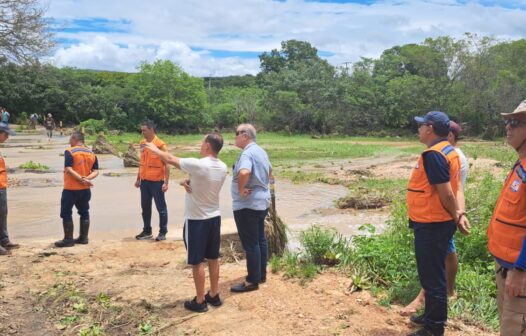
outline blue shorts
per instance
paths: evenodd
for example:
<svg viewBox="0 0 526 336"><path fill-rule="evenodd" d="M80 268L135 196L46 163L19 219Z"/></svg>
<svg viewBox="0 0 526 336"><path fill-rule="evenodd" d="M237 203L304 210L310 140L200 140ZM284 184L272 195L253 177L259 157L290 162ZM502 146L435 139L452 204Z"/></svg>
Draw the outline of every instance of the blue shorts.
<svg viewBox="0 0 526 336"><path fill-rule="evenodd" d="M447 254L456 253L455 236L453 235L449 242L448 247Z"/></svg>
<svg viewBox="0 0 526 336"><path fill-rule="evenodd" d="M207 259L214 260L219 258L220 242L220 235L221 217L217 216L209 219L201 220L194 220L186 219L183 231L183 236L187 252L187 263L191 265L197 265L203 262Z"/></svg>

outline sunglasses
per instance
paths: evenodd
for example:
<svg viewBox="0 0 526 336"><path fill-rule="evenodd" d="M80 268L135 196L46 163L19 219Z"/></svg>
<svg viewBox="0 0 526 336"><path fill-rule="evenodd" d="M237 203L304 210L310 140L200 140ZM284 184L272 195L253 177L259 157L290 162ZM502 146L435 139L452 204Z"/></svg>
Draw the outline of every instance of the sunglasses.
<svg viewBox="0 0 526 336"><path fill-rule="evenodd" d="M504 121L505 126L509 126L508 125L512 128L515 128L524 123L524 122L520 121L522 120L516 119L508 119Z"/></svg>
<svg viewBox="0 0 526 336"><path fill-rule="evenodd" d="M236 130L235 135L238 136L241 134L245 134L247 132L243 131L237 131Z"/></svg>

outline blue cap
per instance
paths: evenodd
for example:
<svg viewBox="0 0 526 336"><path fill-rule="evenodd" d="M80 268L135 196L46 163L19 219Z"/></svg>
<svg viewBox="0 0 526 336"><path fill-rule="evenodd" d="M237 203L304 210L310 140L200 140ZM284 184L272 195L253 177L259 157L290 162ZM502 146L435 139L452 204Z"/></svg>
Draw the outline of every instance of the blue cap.
<svg viewBox="0 0 526 336"><path fill-rule="evenodd" d="M428 124L432 125L436 130L449 131L450 120L446 113L439 111L432 111L421 117L418 116L414 118L417 123L424 124Z"/></svg>

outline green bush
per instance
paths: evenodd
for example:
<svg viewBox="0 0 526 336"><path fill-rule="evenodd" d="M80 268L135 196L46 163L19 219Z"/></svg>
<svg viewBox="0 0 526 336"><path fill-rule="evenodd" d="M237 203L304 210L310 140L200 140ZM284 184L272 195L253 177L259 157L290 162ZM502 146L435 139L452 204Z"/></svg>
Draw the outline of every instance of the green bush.
<svg viewBox="0 0 526 336"><path fill-rule="evenodd" d="M49 170L49 167L43 164L37 163L31 160L27 162L20 165L19 167L20 169L35 170L45 171Z"/></svg>
<svg viewBox="0 0 526 336"><path fill-rule="evenodd" d="M79 124L78 129L82 130L83 127L85 132L87 134L97 134L101 132L103 132L107 133L108 131L107 125L105 120L87 119L89 120L84 121Z"/></svg>
<svg viewBox="0 0 526 336"><path fill-rule="evenodd" d="M25 112L21 112L17 117L15 121L16 121L16 124L21 125L27 126L29 118L27 113Z"/></svg>
<svg viewBox="0 0 526 336"><path fill-rule="evenodd" d="M315 264L310 260L301 257L299 253L292 252L287 250L282 257L273 256L269 262L271 269L272 273L277 273L279 271L283 271L283 276L286 278L299 278L302 284L303 283L314 278L319 271L319 266Z"/></svg>
<svg viewBox="0 0 526 336"><path fill-rule="evenodd" d="M300 233L299 240L307 259L317 265L327 265L332 266L338 264L343 256L348 252L348 241L333 228L325 228L315 225L313 225L308 229Z"/></svg>

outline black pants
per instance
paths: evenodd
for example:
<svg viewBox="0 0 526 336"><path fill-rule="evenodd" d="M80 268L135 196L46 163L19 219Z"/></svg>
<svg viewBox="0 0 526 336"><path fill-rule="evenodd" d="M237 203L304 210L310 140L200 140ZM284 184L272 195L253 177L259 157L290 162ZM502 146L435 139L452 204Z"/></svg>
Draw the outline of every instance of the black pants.
<svg viewBox="0 0 526 336"><path fill-rule="evenodd" d="M263 210L245 209L234 211L234 217L240 239L246 254L247 274L246 281L257 285L262 279L266 278L266 270L268 255L268 245L264 230L265 224L265 219L269 209Z"/></svg>
<svg viewBox="0 0 526 336"><path fill-rule="evenodd" d="M64 189L62 193L61 202L61 211L60 216L63 220L63 223L69 223L73 221L72 212L73 206L75 206L79 215L81 220L89 220L89 202L91 198L91 189L75 190L68 190Z"/></svg>

